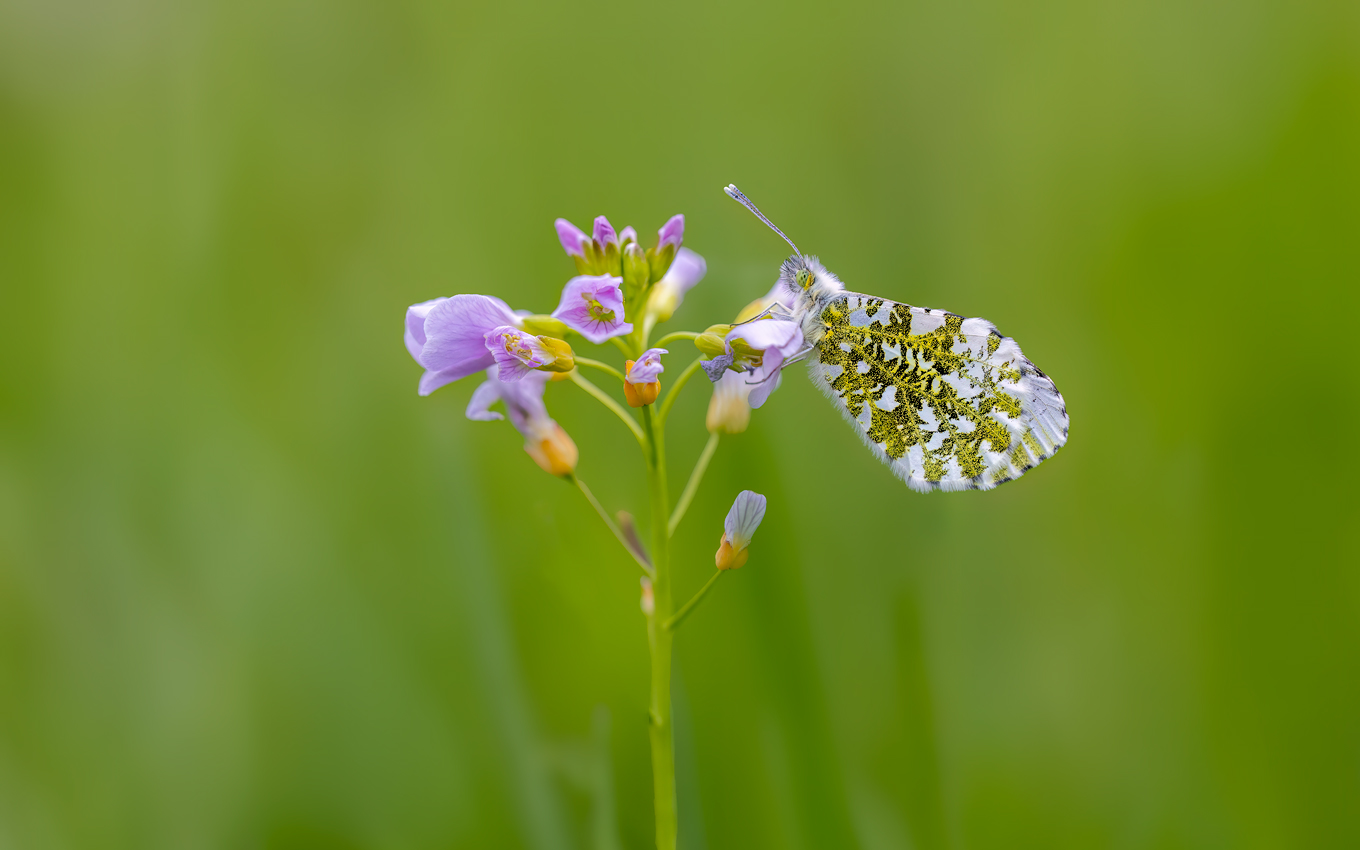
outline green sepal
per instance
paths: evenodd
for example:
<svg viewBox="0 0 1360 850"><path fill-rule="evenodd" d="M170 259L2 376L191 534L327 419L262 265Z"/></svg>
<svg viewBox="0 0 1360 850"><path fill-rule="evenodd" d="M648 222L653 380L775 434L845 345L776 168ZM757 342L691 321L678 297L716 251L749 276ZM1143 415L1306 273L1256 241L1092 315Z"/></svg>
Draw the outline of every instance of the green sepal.
<svg viewBox="0 0 1360 850"><path fill-rule="evenodd" d="M569 329L561 320L549 315L533 315L522 318L522 328L531 334L559 339L565 339Z"/></svg>

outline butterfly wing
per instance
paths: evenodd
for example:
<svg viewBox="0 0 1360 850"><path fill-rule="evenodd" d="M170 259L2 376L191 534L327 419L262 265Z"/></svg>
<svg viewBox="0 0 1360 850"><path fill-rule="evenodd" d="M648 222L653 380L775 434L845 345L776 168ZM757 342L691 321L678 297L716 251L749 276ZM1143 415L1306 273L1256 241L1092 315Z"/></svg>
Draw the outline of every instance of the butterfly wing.
<svg viewBox="0 0 1360 850"><path fill-rule="evenodd" d="M990 322L849 292L840 294L821 308L820 324L824 329L811 358L811 377L860 430L867 444L912 488L919 491L989 489L1017 477L1054 454L1067 440L1069 422L1063 399L1052 380L1028 360L1013 339L1002 336Z"/></svg>

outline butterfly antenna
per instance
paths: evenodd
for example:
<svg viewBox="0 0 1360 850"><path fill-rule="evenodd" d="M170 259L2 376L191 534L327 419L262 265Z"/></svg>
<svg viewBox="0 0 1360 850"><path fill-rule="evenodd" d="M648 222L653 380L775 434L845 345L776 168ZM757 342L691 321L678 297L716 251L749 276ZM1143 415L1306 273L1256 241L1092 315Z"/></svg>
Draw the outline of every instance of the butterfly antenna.
<svg viewBox="0 0 1360 850"><path fill-rule="evenodd" d="M801 256L801 252L793 242L775 225L733 184L729 184L724 190L727 195L740 203L744 206L788 243L797 255Z"/></svg>

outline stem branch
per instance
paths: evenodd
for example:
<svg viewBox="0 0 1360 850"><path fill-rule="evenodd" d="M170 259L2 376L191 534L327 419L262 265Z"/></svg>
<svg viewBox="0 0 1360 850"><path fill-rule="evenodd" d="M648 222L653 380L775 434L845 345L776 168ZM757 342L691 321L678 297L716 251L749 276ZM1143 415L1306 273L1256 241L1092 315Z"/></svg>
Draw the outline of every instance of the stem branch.
<svg viewBox="0 0 1360 850"><path fill-rule="evenodd" d="M621 381L625 380L623 373L611 366L605 363L591 359L575 356L574 360L577 365L584 365L607 373L617 378Z"/></svg>
<svg viewBox="0 0 1360 850"><path fill-rule="evenodd" d="M570 380L594 397L619 417L634 435L645 452L649 451L648 440L634 418L627 413L620 404L589 381L580 375L579 370L575 370L569 373Z"/></svg>
<svg viewBox="0 0 1360 850"><path fill-rule="evenodd" d="M629 553L648 576L653 576L653 570L642 553L636 550L629 542L617 525L611 518L588 487L580 478L572 475L574 482L620 543Z"/></svg>
<svg viewBox="0 0 1360 850"><path fill-rule="evenodd" d="M715 432L711 434L709 439L697 462L670 518L668 525L668 535L673 536L696 492L711 459L717 448L719 440L719 434Z"/></svg>
<svg viewBox="0 0 1360 850"><path fill-rule="evenodd" d="M692 376L700 367L702 358L696 358L677 378L665 398L660 404L657 417L659 424L664 422L679 393Z"/></svg>
<svg viewBox="0 0 1360 850"><path fill-rule="evenodd" d="M654 343L653 347L660 348L670 341L679 340L693 340L698 338L699 334L695 332L670 332Z"/></svg>
<svg viewBox="0 0 1360 850"><path fill-rule="evenodd" d="M681 608L671 617L665 621L663 628L668 631L674 631L681 623L698 605L706 596L709 590L727 570L716 570L714 574L702 588Z"/></svg>

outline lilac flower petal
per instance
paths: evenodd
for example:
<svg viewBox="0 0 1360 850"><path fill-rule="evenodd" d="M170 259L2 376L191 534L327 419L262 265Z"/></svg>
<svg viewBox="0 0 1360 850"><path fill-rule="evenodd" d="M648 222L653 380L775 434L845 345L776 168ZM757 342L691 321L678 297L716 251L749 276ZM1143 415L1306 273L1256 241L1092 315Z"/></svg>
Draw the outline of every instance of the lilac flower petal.
<svg viewBox="0 0 1360 850"><path fill-rule="evenodd" d="M623 278L606 275L595 276L584 275L570 279L564 288L559 306L552 315L593 343L599 344L610 338L632 333L633 325L625 321L623 297L620 287Z"/></svg>
<svg viewBox="0 0 1360 850"><path fill-rule="evenodd" d="M500 381L511 382L520 380L530 372L555 360L555 355L548 351L537 337L513 327L500 326L484 334L485 345L500 368Z"/></svg>
<svg viewBox="0 0 1360 850"><path fill-rule="evenodd" d="M702 256L687 248L680 248L670 267L657 285L672 288L677 297L676 304L678 306L684 295L706 275L706 262Z"/></svg>
<svg viewBox="0 0 1360 850"><path fill-rule="evenodd" d="M480 421L492 421L504 419L501 414L490 410L491 405L500 400L501 396L494 380L487 380L477 387L470 399L465 415L469 420Z"/></svg>
<svg viewBox="0 0 1360 850"><path fill-rule="evenodd" d="M638 236L636 230L631 226L626 226L618 235L618 240L621 245L629 241L638 242Z"/></svg>
<svg viewBox="0 0 1360 850"><path fill-rule="evenodd" d="M750 376L747 380L752 382L748 403L753 410L761 407L772 393L780 386L782 376L777 366L769 370L763 368Z"/></svg>
<svg viewBox="0 0 1360 850"><path fill-rule="evenodd" d="M705 361L701 360L701 365L710 381L714 383L718 382L733 364L735 359L734 354L729 352L714 358L713 360Z"/></svg>
<svg viewBox="0 0 1360 850"><path fill-rule="evenodd" d="M424 328L426 338L418 362L432 372L453 373L449 380L455 380L486 368L495 360L485 346L484 334L499 326L516 326L520 321L500 299L479 295L458 295L435 304L425 317Z"/></svg>
<svg viewBox="0 0 1360 850"><path fill-rule="evenodd" d="M659 247L670 243L677 248L682 244L684 225L684 214L677 214L667 221L658 232Z"/></svg>
<svg viewBox="0 0 1360 850"><path fill-rule="evenodd" d="M802 347L801 327L797 322L773 319L761 319L736 326L727 337L727 341L744 340L752 349L764 351L772 349L779 350L786 358Z"/></svg>
<svg viewBox="0 0 1360 850"><path fill-rule="evenodd" d="M404 340L409 352L417 362L421 362L421 351L426 342L425 321L428 315L437 304L447 300L446 298L438 298L410 306L407 311L405 318L405 327Z"/></svg>
<svg viewBox="0 0 1360 850"><path fill-rule="evenodd" d="M418 387L418 395L423 396L428 396L436 390L469 374L460 370L431 371L427 370L421 377Z"/></svg>
<svg viewBox="0 0 1360 850"><path fill-rule="evenodd" d="M593 237L598 244L602 247L612 243L618 245L618 238L614 229L605 216L599 216L594 220Z"/></svg>
<svg viewBox="0 0 1360 850"><path fill-rule="evenodd" d="M767 504L766 496L745 489L736 498L725 519L724 532L733 549L739 550L749 547L752 537L765 516Z"/></svg>
<svg viewBox="0 0 1360 850"><path fill-rule="evenodd" d="M629 371L626 379L629 383L638 384L648 384L656 381L664 369L660 359L660 355L669 353L666 349L652 348L644 352L637 360Z"/></svg>
<svg viewBox="0 0 1360 850"><path fill-rule="evenodd" d="M555 227L561 244L568 255L585 258L584 245L589 238L586 233L567 220L559 217L555 222Z"/></svg>

